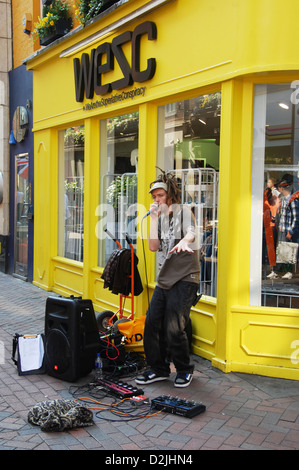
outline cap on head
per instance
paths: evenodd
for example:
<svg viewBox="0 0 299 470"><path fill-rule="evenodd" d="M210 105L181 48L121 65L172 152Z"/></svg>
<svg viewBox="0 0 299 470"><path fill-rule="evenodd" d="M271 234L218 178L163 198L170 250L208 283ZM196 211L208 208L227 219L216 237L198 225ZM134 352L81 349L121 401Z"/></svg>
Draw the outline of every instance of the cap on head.
<svg viewBox="0 0 299 470"><path fill-rule="evenodd" d="M180 204L181 200L180 195L181 191L178 180L175 176L175 174L170 172L166 172L162 170L158 167L155 167L162 172L161 173L156 180L151 183L149 193L151 193L157 189L163 189L167 194L168 201L171 201L172 204Z"/></svg>
<svg viewBox="0 0 299 470"><path fill-rule="evenodd" d="M158 189L164 189L167 193L167 184L163 182L155 182L150 189L149 193L152 193L153 190Z"/></svg>

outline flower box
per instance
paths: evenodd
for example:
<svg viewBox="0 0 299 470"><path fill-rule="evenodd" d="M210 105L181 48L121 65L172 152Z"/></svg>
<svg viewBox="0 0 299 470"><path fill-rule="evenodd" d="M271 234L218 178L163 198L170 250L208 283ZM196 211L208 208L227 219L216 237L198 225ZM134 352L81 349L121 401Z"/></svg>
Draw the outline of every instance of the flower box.
<svg viewBox="0 0 299 470"><path fill-rule="evenodd" d="M103 0L103 4L98 13L99 14L105 10L109 8L114 4L118 2L120 0Z"/></svg>
<svg viewBox="0 0 299 470"><path fill-rule="evenodd" d="M58 39L62 37L70 31L72 26L72 21L70 17L68 20L64 19L60 19L57 21L55 31L46 36L43 36L42 38L38 38L41 46L46 46Z"/></svg>

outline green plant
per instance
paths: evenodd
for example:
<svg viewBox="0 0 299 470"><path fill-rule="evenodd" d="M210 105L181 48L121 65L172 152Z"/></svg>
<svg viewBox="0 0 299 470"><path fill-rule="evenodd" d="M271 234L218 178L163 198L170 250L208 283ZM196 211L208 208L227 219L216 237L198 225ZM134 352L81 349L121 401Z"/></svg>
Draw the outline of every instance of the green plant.
<svg viewBox="0 0 299 470"><path fill-rule="evenodd" d="M70 192L72 195L77 193L81 194L83 191L83 187L80 186L77 180L74 181L70 181L70 182L66 179L64 183L66 193Z"/></svg>
<svg viewBox="0 0 299 470"><path fill-rule="evenodd" d="M101 7L103 6L104 0L77 0L75 3L75 14L77 19L81 25L85 25L85 23L89 21L89 20L97 15Z"/></svg>
<svg viewBox="0 0 299 470"><path fill-rule="evenodd" d="M73 23L69 13L69 5L62 0L55 0L49 5L44 5L43 10L43 18L38 17L38 21L34 23L34 29L32 35L34 40L43 38L55 32L57 23L60 20L64 20L69 22L69 29L71 29Z"/></svg>
<svg viewBox="0 0 299 470"><path fill-rule="evenodd" d="M123 136L129 134L138 134L139 116L139 112L133 112L133 113L116 117L108 121L107 125L107 129L108 137L116 135L121 135Z"/></svg>
<svg viewBox="0 0 299 470"><path fill-rule="evenodd" d="M77 147L84 146L85 138L85 131L84 126L80 126L78 127L70 128L66 130L64 138L64 142L66 147L72 146Z"/></svg>
<svg viewBox="0 0 299 470"><path fill-rule="evenodd" d="M108 203L112 205L114 209L118 210L119 198L123 190L123 195L129 196L131 194L136 195L138 178L137 175L133 175L128 178L126 178L122 181L121 175L115 177L115 178L112 182L107 189L106 195ZM137 201L131 201L132 203Z"/></svg>

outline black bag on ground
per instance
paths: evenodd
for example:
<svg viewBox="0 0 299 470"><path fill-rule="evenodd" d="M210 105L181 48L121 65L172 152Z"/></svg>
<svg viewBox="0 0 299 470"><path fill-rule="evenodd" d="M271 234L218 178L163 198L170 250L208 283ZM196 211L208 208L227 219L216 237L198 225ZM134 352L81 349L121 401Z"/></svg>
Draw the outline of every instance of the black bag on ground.
<svg viewBox="0 0 299 470"><path fill-rule="evenodd" d="M45 342L43 334L25 335L20 335L16 333L13 338L12 345L12 360L17 367L18 373L19 375L42 374L46 372L45 364L44 347Z"/></svg>

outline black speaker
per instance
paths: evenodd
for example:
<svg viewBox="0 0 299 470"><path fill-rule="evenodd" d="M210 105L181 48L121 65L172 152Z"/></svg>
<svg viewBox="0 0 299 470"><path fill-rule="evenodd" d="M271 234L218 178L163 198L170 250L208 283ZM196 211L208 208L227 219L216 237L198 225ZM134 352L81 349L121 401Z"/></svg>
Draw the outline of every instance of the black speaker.
<svg viewBox="0 0 299 470"><path fill-rule="evenodd" d="M79 378L89 374L94 367L96 356L100 346L98 328L93 306L92 301L78 297L72 297L66 298L58 296L59 297L49 297L46 302L45 325L45 355L46 371L48 375L53 376L66 381L73 382Z"/></svg>

